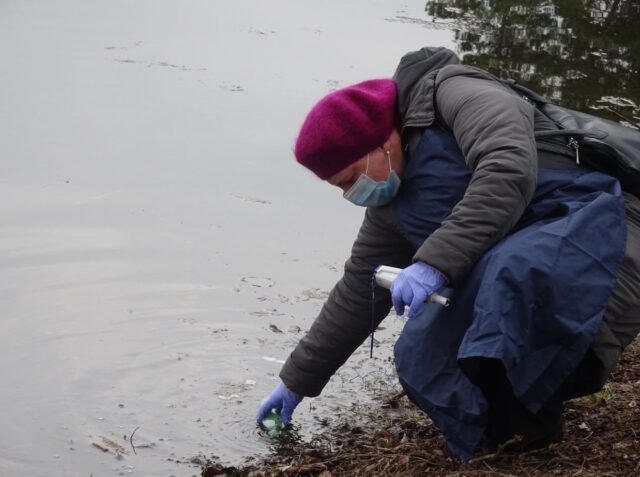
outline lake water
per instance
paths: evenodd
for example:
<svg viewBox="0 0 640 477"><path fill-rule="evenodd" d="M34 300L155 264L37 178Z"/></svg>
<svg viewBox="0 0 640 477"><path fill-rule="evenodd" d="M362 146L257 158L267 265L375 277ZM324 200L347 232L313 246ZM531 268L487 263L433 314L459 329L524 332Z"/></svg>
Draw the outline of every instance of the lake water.
<svg viewBox="0 0 640 477"><path fill-rule="evenodd" d="M597 44L563 70L568 48L554 50L567 32L548 37L567 6L535 14L545 29L534 54L522 44L522 14L513 9L511 54L488 26L506 15L485 1L478 12L451 1L425 2L281 0L249 3L229 0L109 0L4 0L0 5L0 135L2 176L0 180L0 377L0 476L196 475L200 471L190 458L214 455L229 463L269 451L269 441L258 433L253 420L258 403L274 386L282 363L315 318L328 291L338 279L364 213L294 162L291 146L308 108L327 92L367 78L391 76L402 54L426 45L443 45L467 55L467 62L516 76L569 106L599 110L631 124L638 122L637 41L633 36L610 35L615 46ZM403 321L395 317L386 320L372 361L364 345L331 382L321 397L303 402L294 416L302 438L309 439L322 428L318 421L340 407L370 402L376 389L395 386L389 356ZM569 78L589 78L596 85L578 97ZM625 29L618 23L605 16L600 28ZM635 8L636 2L624 2L615 9ZM135 454L128 439L134 431Z"/></svg>

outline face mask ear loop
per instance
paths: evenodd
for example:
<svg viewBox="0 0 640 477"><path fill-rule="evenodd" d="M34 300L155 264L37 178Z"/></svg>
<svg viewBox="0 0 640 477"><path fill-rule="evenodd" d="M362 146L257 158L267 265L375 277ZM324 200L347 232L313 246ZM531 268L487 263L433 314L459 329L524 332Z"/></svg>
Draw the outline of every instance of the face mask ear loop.
<svg viewBox="0 0 640 477"><path fill-rule="evenodd" d="M392 171L391 160L391 154L390 150L387 150L386 153L388 159L390 172Z"/></svg>
<svg viewBox="0 0 640 477"><path fill-rule="evenodd" d="M367 164L365 172L365 175L368 175L368 171L370 155L368 152L367 159Z"/></svg>

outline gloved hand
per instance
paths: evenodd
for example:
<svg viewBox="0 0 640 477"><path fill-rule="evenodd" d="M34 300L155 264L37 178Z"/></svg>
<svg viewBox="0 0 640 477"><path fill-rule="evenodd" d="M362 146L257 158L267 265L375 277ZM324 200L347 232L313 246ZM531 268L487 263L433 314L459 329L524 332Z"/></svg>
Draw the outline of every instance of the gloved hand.
<svg viewBox="0 0 640 477"><path fill-rule="evenodd" d="M404 269L392 283L391 290L393 305L397 314L401 316L404 312L404 306L409 304L409 309L408 318L411 319L418 315L423 304L428 297L444 286L447 282L446 277L436 269L423 262L417 262Z"/></svg>
<svg viewBox="0 0 640 477"><path fill-rule="evenodd" d="M271 410L275 410L281 417L283 425L287 425L290 421L294 410L303 398L303 397L289 390L283 383L279 383L269 396L263 400L257 413L256 420L260 423Z"/></svg>

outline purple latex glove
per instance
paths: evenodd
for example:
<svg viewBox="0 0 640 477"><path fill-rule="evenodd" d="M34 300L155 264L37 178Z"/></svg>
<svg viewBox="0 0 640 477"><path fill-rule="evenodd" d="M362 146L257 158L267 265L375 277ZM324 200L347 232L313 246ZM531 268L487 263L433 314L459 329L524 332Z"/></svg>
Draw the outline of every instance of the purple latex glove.
<svg viewBox="0 0 640 477"><path fill-rule="evenodd" d="M404 269L392 283L391 290L393 305L397 314L401 316L404 312L405 305L409 305L408 319L411 319L418 315L426 299L441 288L447 283L446 277L436 269L423 262L417 262Z"/></svg>
<svg viewBox="0 0 640 477"><path fill-rule="evenodd" d="M280 416L284 425L287 425L290 421L294 410L303 398L303 397L289 390L283 383L279 383L269 396L263 400L257 413L256 419L259 424L271 410L275 410Z"/></svg>

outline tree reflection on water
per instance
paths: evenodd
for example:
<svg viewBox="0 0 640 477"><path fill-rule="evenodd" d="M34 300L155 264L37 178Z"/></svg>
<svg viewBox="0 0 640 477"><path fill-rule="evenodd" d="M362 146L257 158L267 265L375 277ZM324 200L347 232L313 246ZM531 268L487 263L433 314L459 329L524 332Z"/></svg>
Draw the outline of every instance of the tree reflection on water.
<svg viewBox="0 0 640 477"><path fill-rule="evenodd" d="M564 106L585 111L599 110L598 114L629 124L640 125L640 82L637 77L640 64L640 37L638 33L640 10L640 0L553 0L545 2L526 0L515 1L497 0L431 0L426 3L426 13L437 22L445 22L454 30L457 49L464 62L487 70L500 77L511 77Z"/></svg>

